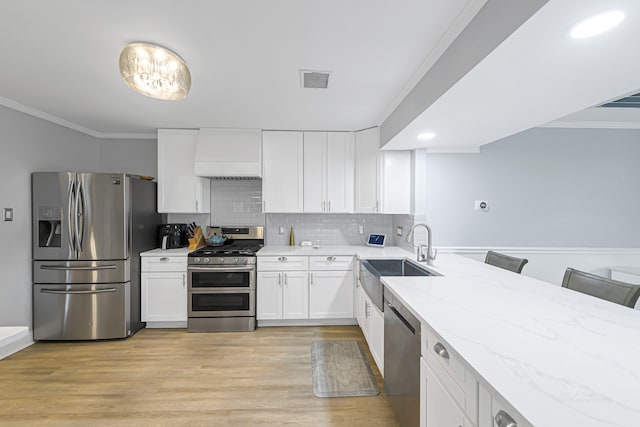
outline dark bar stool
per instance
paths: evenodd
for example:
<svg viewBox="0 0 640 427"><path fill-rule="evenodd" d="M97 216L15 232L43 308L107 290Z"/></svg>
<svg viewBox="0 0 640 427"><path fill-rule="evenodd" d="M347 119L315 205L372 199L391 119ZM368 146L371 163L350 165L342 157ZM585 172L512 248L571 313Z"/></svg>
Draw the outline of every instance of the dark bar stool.
<svg viewBox="0 0 640 427"><path fill-rule="evenodd" d="M640 286L614 280L570 268L567 268L563 279L562 286L569 289L586 294L622 305L633 308L640 296Z"/></svg>
<svg viewBox="0 0 640 427"><path fill-rule="evenodd" d="M488 251L485 259L485 263L507 270L517 273L521 273L522 269L528 262L528 260L514 257L506 255L496 252L492 251Z"/></svg>

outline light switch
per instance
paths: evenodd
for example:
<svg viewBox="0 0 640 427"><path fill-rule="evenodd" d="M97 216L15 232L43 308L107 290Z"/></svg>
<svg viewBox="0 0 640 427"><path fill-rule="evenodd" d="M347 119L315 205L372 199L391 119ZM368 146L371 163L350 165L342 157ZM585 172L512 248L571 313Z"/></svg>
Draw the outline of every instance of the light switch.
<svg viewBox="0 0 640 427"><path fill-rule="evenodd" d="M3 211L3 215L4 221L13 221L13 208L4 208Z"/></svg>

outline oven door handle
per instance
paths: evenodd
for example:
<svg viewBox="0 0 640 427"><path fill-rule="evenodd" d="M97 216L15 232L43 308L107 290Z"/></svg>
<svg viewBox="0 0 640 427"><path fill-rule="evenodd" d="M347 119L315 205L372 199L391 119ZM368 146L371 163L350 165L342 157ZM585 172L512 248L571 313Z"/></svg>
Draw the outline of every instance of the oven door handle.
<svg viewBox="0 0 640 427"><path fill-rule="evenodd" d="M250 272L254 271L254 265L250 266L226 266L196 267L188 266L188 271L212 272L217 271L221 271L226 272L230 271L235 272Z"/></svg>

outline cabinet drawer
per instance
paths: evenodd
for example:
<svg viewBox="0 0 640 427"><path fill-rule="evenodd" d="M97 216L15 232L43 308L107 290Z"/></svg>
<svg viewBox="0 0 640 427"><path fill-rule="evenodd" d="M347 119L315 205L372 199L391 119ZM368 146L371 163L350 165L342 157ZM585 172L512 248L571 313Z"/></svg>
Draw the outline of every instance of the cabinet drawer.
<svg viewBox="0 0 640 427"><path fill-rule="evenodd" d="M465 368L455 354L451 352L449 346L434 333L430 328L427 328L422 331L426 337L427 345L421 350L430 358L441 365L460 387L464 387L465 381Z"/></svg>
<svg viewBox="0 0 640 427"><path fill-rule="evenodd" d="M353 270L354 260L353 256L309 256L309 269L312 270L345 271Z"/></svg>
<svg viewBox="0 0 640 427"><path fill-rule="evenodd" d="M468 417L475 420L477 417L477 383L475 378L466 369L459 357L451 350L450 346L439 337L427 326L423 322L422 326L423 344L422 351L427 353L422 355L425 357L432 368L440 376L446 375L450 381L448 384L444 378L442 381L447 387L457 402L465 411ZM456 385L450 387L449 384Z"/></svg>
<svg viewBox="0 0 640 427"><path fill-rule="evenodd" d="M160 272L165 271L182 272L186 272L187 266L187 256L160 256L156 257L153 257L142 257L141 270L143 272Z"/></svg>
<svg viewBox="0 0 640 427"><path fill-rule="evenodd" d="M494 395L492 398L492 411L493 427L505 427L509 426L518 427L534 427L529 423L524 418L502 399Z"/></svg>
<svg viewBox="0 0 640 427"><path fill-rule="evenodd" d="M283 271L308 270L308 256L267 256L265 257L258 257L257 262L257 269L260 271Z"/></svg>

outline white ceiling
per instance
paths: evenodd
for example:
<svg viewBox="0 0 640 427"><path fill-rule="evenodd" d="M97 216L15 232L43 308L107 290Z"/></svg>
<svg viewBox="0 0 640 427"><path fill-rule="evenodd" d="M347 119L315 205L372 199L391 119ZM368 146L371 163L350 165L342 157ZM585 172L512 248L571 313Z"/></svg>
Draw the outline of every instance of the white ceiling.
<svg viewBox="0 0 640 427"><path fill-rule="evenodd" d="M76 0L21 0L4 2L0 16L0 49L2 60L0 71L0 103L58 122L92 135L110 137L140 137L153 134L157 128L188 128L211 127L325 130L356 130L380 124L485 2L481 0L327 0L320 3L301 0L192 0L185 2L162 0L120 0L98 1ZM190 95L183 101L160 101L134 93L121 80L117 65L121 48L132 41L155 42L173 50L183 57L190 66L193 84ZM300 89L299 69L332 71L330 87L327 91Z"/></svg>
<svg viewBox="0 0 640 427"><path fill-rule="evenodd" d="M602 109L589 108L629 94L640 92L640 57L636 51L640 37L640 0L551 0L490 54L389 142L385 147L391 149L426 147L434 151L472 151L483 145L536 126L597 127L640 128L640 113L636 110L614 108ZM583 19L607 10L622 10L626 15L623 23L609 32L589 39L577 40L568 37L569 28ZM424 132L434 132L436 137L426 142L417 140L416 136Z"/></svg>

